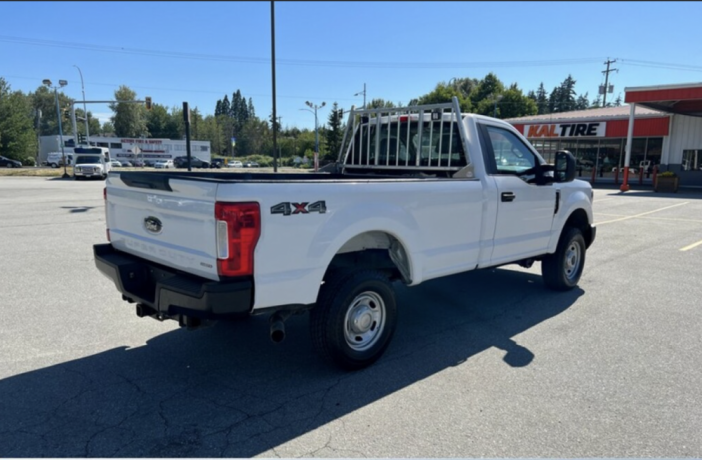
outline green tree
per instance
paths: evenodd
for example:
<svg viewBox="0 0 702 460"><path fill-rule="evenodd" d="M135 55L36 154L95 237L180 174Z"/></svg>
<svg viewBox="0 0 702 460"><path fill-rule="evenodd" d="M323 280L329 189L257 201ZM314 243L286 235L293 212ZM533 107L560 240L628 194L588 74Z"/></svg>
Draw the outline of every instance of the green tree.
<svg viewBox="0 0 702 460"><path fill-rule="evenodd" d="M103 136L109 136L116 135L115 132L114 125L109 121L103 123L100 130L99 130ZM91 129L91 134L92 132L92 127Z"/></svg>
<svg viewBox="0 0 702 460"><path fill-rule="evenodd" d="M372 101L367 102L366 106L368 109L383 108L391 108L396 107L396 105L390 101L387 101L381 98L377 98L375 99L370 100Z"/></svg>
<svg viewBox="0 0 702 460"><path fill-rule="evenodd" d="M166 107L160 104L155 103L152 107L152 110L147 113L146 125L151 137L158 138L168 138L169 133L167 133L167 126L170 120L170 116Z"/></svg>
<svg viewBox="0 0 702 460"><path fill-rule="evenodd" d="M536 115L538 111L536 102L527 96L525 96L515 83L510 88L502 93L502 97L498 103L498 116L503 119L514 118L532 115Z"/></svg>
<svg viewBox="0 0 702 460"><path fill-rule="evenodd" d="M35 131L33 127L32 108L32 99L19 91L11 91L11 86L0 76L0 155L23 161L27 158L34 158L37 153L37 140Z"/></svg>
<svg viewBox="0 0 702 460"><path fill-rule="evenodd" d="M208 114L201 122L199 130L199 139L202 140L210 141L212 153L221 155L224 154L224 147L225 145L221 129L215 118L217 117Z"/></svg>
<svg viewBox="0 0 702 460"><path fill-rule="evenodd" d="M539 87L536 92L535 96L535 100L537 107L537 114L542 115L540 114L545 114L550 113L549 103L549 99L546 91L544 87L543 82L541 82Z"/></svg>
<svg viewBox="0 0 702 460"><path fill-rule="evenodd" d="M549 101L549 108L551 112L565 112L575 110L577 106L575 87L575 81L570 74L568 76L559 86L555 87L550 96Z"/></svg>
<svg viewBox="0 0 702 460"><path fill-rule="evenodd" d="M141 104L129 103L120 101L133 101L137 99L135 92L125 85L121 85L114 93L116 102L110 103L110 107L114 114L111 118L117 137L139 137L148 133L146 114L146 110Z"/></svg>
<svg viewBox="0 0 702 460"><path fill-rule="evenodd" d="M576 101L576 105L575 109L578 110L585 110L589 108L590 104L587 91L584 95L580 95L577 99Z"/></svg>
<svg viewBox="0 0 702 460"><path fill-rule="evenodd" d="M485 108L490 104L493 104L496 97L504 92L504 85L497 77L494 73L489 73L475 86L470 95L472 107L476 108L477 113L488 114L492 115L493 112Z"/></svg>
<svg viewBox="0 0 702 460"><path fill-rule="evenodd" d="M471 100L469 98L460 88L460 86L452 84L450 85L444 82L439 82L432 91L414 100L410 101L409 105L416 105L433 104L451 102L454 96L458 98L460 108L462 112L470 112L472 108Z"/></svg>
<svg viewBox="0 0 702 460"><path fill-rule="evenodd" d="M34 93L30 94L31 104L37 113L41 113L41 119L39 127L39 135L59 135L59 127L57 115L56 98L54 94L54 90L42 85ZM62 92L57 92L61 114L62 126L64 133L70 133L71 129L70 110L72 99L67 96Z"/></svg>
<svg viewBox="0 0 702 460"><path fill-rule="evenodd" d="M344 132L343 121L343 115L344 111L338 107L338 103L334 102L328 118L329 129L325 130L326 141L329 151L327 157L323 158L326 160L335 160L341 147L341 144Z"/></svg>

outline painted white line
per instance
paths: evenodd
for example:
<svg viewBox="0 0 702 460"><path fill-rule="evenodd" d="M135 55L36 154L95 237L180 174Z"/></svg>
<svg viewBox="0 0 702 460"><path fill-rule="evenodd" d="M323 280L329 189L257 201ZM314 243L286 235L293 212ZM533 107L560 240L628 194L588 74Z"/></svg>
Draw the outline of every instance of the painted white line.
<svg viewBox="0 0 702 460"><path fill-rule="evenodd" d="M631 219L640 217L654 213L673 208L689 204L689 202L685 202L665 207L639 214L631 216L624 217L607 221L594 223L598 226L609 223L617 222Z"/></svg>
<svg viewBox="0 0 702 460"><path fill-rule="evenodd" d="M702 240L682 248L681 247L680 251L687 251L696 247L702 245Z"/></svg>

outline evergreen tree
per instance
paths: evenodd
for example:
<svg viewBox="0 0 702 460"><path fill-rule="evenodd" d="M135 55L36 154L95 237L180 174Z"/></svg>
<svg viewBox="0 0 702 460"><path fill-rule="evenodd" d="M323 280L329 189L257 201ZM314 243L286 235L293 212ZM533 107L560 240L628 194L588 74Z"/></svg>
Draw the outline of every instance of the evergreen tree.
<svg viewBox="0 0 702 460"><path fill-rule="evenodd" d="M536 97L535 101L537 106L537 114L541 115L542 114L546 114L551 112L550 108L549 99L546 91L542 81L539 87L536 92Z"/></svg>
<svg viewBox="0 0 702 460"><path fill-rule="evenodd" d="M588 109L590 105L588 97L588 93L587 92L583 95L579 96L576 102L576 110L584 110Z"/></svg>
<svg viewBox="0 0 702 460"><path fill-rule="evenodd" d="M341 147L341 143L343 138L343 109L338 108L338 103L334 102L328 118L329 129L325 129L326 142L328 149L328 154L325 160L335 160Z"/></svg>
<svg viewBox="0 0 702 460"><path fill-rule="evenodd" d="M214 115L215 117L222 114L222 101L218 99L216 103L216 105Z"/></svg>
<svg viewBox="0 0 702 460"><path fill-rule="evenodd" d="M250 119L254 119L256 117L255 112L254 106L253 105L252 98L249 98L248 101L248 105L247 110L248 108L248 114Z"/></svg>
<svg viewBox="0 0 702 460"><path fill-rule="evenodd" d="M225 95L221 105L221 113L219 114L229 116L231 111L231 105L227 95Z"/></svg>

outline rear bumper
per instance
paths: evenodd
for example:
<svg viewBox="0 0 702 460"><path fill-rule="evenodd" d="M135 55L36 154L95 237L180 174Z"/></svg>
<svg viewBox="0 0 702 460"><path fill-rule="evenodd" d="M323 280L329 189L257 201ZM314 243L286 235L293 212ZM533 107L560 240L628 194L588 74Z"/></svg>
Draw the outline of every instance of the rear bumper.
<svg viewBox="0 0 702 460"><path fill-rule="evenodd" d="M171 318L175 319L180 315L204 319L233 318L247 316L251 313L253 302L253 281L249 279L221 282L178 273L174 270L114 249L111 244L94 244L94 256L97 269L113 281L118 291L122 293L123 299L131 303L140 304L140 309L150 316L155 316L160 319Z"/></svg>

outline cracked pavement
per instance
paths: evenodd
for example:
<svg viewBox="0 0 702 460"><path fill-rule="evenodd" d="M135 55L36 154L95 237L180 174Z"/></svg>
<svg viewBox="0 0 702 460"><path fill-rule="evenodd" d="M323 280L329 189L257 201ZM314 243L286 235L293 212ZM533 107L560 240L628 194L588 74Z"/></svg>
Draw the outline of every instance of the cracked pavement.
<svg viewBox="0 0 702 460"><path fill-rule="evenodd" d="M595 210L617 215L632 215L687 200L691 203L664 212L680 220L632 219L602 227L590 251L580 288L564 294L544 290L537 265L529 269L507 267L457 275L411 288L397 285L400 319L393 342L378 364L351 374L331 368L314 354L309 337L307 314L287 320L287 339L277 346L268 339L268 317L257 317L193 331L179 329L177 323L140 319L92 262L92 244L104 242L103 182L58 181L34 178L1 178L0 187L0 258L3 267L0 288L0 457L596 457L702 457L701 376L700 251L678 252L674 243L702 236L702 196L611 197L611 190L596 190Z"/></svg>

